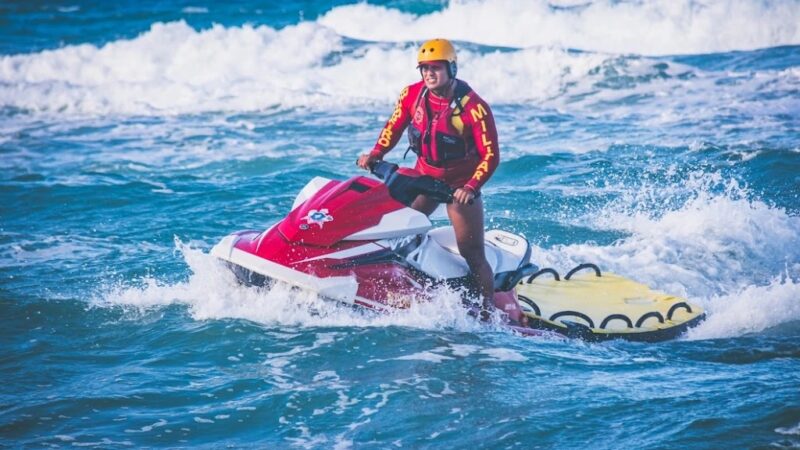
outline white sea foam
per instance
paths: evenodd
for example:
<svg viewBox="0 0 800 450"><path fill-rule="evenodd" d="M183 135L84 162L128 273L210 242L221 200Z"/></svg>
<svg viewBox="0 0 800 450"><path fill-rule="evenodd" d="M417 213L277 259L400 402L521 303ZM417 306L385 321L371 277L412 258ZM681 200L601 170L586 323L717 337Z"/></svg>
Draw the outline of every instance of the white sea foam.
<svg viewBox="0 0 800 450"><path fill-rule="evenodd" d="M751 333L756 333L779 324L800 321L800 284L784 276L778 276L767 285L761 286L747 286L738 292L712 297L705 303L708 311L707 320L687 334L689 339L707 339L733 337Z"/></svg>
<svg viewBox="0 0 800 450"><path fill-rule="evenodd" d="M400 360L411 360L426 361L435 363L439 363L447 360L451 360L454 358L444 355L443 355L428 351L424 351L408 355L401 356L395 359Z"/></svg>
<svg viewBox="0 0 800 450"><path fill-rule="evenodd" d="M800 436L800 423L798 423L798 424L792 427L782 427L775 429L776 432L785 435L795 435Z"/></svg>
<svg viewBox="0 0 800 450"><path fill-rule="evenodd" d="M478 323L468 315L461 305L460 295L456 292L442 291L429 302L415 302L411 308L389 314L376 314L354 310L349 307L318 298L315 294L296 290L286 285L277 284L270 289L247 288L239 285L231 271L208 254L176 240L176 246L193 272L188 281L168 284L151 277L143 278L136 286L121 285L110 288L95 299L98 305L116 305L143 310L174 304L187 305L192 316L197 320L229 318L239 318L269 325L308 326L336 327L341 326L379 327L388 326L404 326L425 329L455 329L467 331L490 331L495 329ZM276 358L271 364L280 363Z"/></svg>
<svg viewBox="0 0 800 450"><path fill-rule="evenodd" d="M156 428L163 427L169 423L163 419L159 419L158 421L152 424L144 426L138 429L126 429L125 432L128 433L142 433L149 432Z"/></svg>
<svg viewBox="0 0 800 450"><path fill-rule="evenodd" d="M206 14L209 12L208 8L204 7L188 6L182 9L183 14L184 13L191 14Z"/></svg>
<svg viewBox="0 0 800 450"><path fill-rule="evenodd" d="M543 0L520 1L510 0L453 0L442 10L423 15L407 14L394 9L365 3L336 7L322 17L319 22L333 29L340 35L371 41L419 41L436 35L473 43L520 48L536 46L555 46L614 53L661 54L694 54L758 48L800 43L800 2L793 0L782 1L726 0L703 2L692 0L657 0L645 2L622 2L610 0L589 0L578 3Z"/></svg>
<svg viewBox="0 0 800 450"><path fill-rule="evenodd" d="M504 348L488 348L486 349L482 349L480 353L487 356L487 360L491 361L512 362L518 362L525 361L528 359L518 352L510 349Z"/></svg>
<svg viewBox="0 0 800 450"><path fill-rule="evenodd" d="M474 345L452 344L448 344L450 345L437 347L431 350L418 352L393 358L391 360L411 360L426 361L436 363L456 359L463 358L477 353L484 356L481 360L503 362L526 361L526 357L514 350L506 348L483 348ZM387 361L383 359L377 359L369 362L374 362Z"/></svg>

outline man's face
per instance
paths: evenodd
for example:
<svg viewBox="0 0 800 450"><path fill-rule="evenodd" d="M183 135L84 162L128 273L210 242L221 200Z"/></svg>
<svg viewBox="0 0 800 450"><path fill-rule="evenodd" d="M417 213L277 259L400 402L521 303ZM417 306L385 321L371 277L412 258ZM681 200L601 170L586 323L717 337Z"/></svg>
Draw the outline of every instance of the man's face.
<svg viewBox="0 0 800 450"><path fill-rule="evenodd" d="M424 83L428 89L433 90L444 87L450 80L445 62L437 61L420 64L419 66Z"/></svg>

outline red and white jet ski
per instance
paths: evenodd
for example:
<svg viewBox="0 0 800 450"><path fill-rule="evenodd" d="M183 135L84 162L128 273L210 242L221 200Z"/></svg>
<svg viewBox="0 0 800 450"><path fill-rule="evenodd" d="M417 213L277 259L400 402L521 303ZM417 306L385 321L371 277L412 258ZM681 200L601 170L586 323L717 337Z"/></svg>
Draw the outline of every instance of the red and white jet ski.
<svg viewBox="0 0 800 450"><path fill-rule="evenodd" d="M464 286L469 278L468 264L459 254L453 229L449 226L435 228L427 216L409 207L418 194L424 194L443 202L451 202L453 191L446 184L407 168L379 160L371 171L384 183L361 175L341 182L316 176L303 188L295 200L290 213L282 220L265 231L252 230L236 232L226 237L211 250L212 255L228 263L241 282L251 285L265 285L275 280L315 292L321 296L342 302L378 310L409 307L411 301L424 300L430 289L443 283L453 286ZM515 322L524 320L513 288L522 278L536 272L537 267L529 262L531 250L528 241L522 236L499 230L492 230L485 233L486 256L495 276L495 304Z"/></svg>
<svg viewBox="0 0 800 450"><path fill-rule="evenodd" d="M372 173L384 182L361 176L342 181L317 177L311 180L296 197L291 211L285 218L264 231L255 230L239 231L225 237L210 252L226 263L243 284L263 286L278 281L316 293L322 297L375 310L406 308L414 301L425 301L436 286L466 286L470 277L466 261L460 256L452 227L434 227L428 217L409 206L420 193L445 203L451 201L453 192L446 184L407 168L380 161L372 167ZM650 290L645 286L613 274L601 275L599 268L591 264L579 265L562 279L553 268L540 269L530 261L531 247L523 236L500 230L490 230L485 233L485 255L495 275L494 302L509 326L526 335L537 335L549 330L590 339L625 338L635 340L662 340L671 338L703 319L703 309L682 299ZM587 268L594 268L594 274L574 274ZM536 278L549 273L554 279Z"/></svg>

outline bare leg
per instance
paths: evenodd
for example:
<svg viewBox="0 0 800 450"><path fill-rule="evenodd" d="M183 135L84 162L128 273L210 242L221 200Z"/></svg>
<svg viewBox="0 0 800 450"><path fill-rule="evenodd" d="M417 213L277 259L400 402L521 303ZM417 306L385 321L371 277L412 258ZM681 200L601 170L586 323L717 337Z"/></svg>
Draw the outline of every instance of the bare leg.
<svg viewBox="0 0 800 450"><path fill-rule="evenodd" d="M473 205L465 205L453 203L447 206L448 215L454 228L456 239L460 254L464 257L468 264L476 283L480 288L484 307L489 308L493 306L494 284L492 270L485 257L484 238L483 205L481 197L475 199Z"/></svg>
<svg viewBox="0 0 800 450"><path fill-rule="evenodd" d="M418 195L412 204L411 208L421 212L427 216L429 216L435 211L439 204L440 203L431 199L424 195Z"/></svg>

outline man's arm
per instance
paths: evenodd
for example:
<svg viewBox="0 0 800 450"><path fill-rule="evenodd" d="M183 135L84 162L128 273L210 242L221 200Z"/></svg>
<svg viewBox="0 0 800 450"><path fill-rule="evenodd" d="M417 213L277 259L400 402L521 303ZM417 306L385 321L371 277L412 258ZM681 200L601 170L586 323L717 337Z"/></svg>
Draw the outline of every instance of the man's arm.
<svg viewBox="0 0 800 450"><path fill-rule="evenodd" d="M382 159L384 155L390 151L398 142L406 128L410 122L410 102L413 100L409 94L409 87L405 87L401 92L391 116L382 130L375 145L369 155L374 158Z"/></svg>
<svg viewBox="0 0 800 450"><path fill-rule="evenodd" d="M492 113L488 105L481 98L476 98L474 103L470 102L466 109L466 118L471 127L473 138L480 157L480 161L471 179L466 183L465 187L472 189L476 194L480 189L493 174L499 163L499 152L498 137L496 128Z"/></svg>

